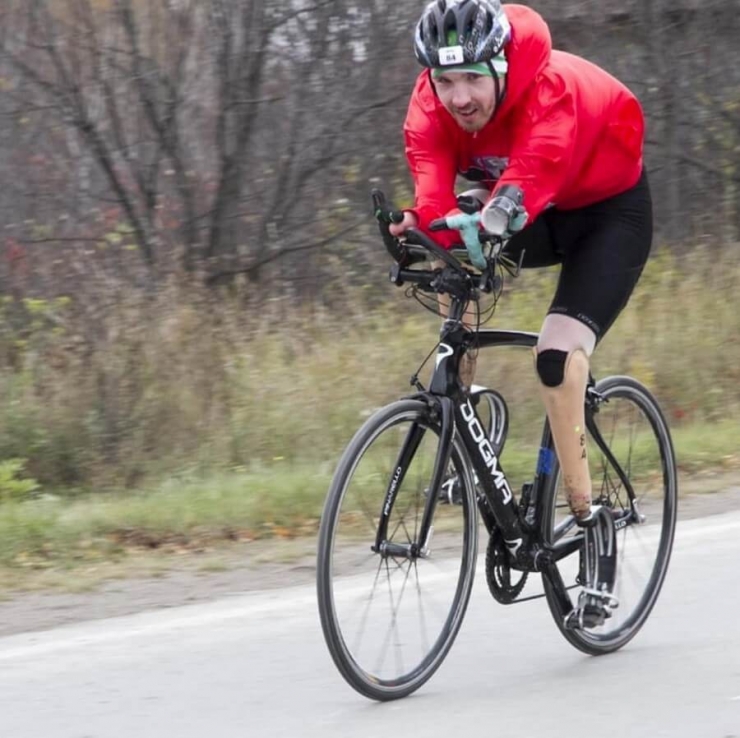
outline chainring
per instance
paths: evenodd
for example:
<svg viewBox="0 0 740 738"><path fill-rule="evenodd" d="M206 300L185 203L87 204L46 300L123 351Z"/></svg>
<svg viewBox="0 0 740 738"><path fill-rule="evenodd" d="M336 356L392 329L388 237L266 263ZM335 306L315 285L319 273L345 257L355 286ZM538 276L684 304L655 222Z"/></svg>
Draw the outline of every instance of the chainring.
<svg viewBox="0 0 740 738"><path fill-rule="evenodd" d="M520 578L512 585L512 570L508 561L508 555L503 537L499 530L495 530L489 538L486 554L486 578L490 592L496 601L502 604L512 604L521 593L528 577L528 572L520 572Z"/></svg>

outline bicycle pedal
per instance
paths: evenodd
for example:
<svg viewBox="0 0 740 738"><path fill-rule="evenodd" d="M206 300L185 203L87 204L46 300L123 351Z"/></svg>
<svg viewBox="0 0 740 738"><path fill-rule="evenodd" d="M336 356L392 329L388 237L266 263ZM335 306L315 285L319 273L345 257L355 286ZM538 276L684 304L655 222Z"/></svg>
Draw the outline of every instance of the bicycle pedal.
<svg viewBox="0 0 740 738"><path fill-rule="evenodd" d="M586 604L598 607L602 607L608 612L608 616L611 616L611 611L619 607L619 599L614 595L605 587L600 590L594 590L586 588L581 592L579 599L579 603Z"/></svg>
<svg viewBox="0 0 740 738"><path fill-rule="evenodd" d="M603 609L591 606L575 609L565 618L565 628L569 630L586 630L595 628L603 625L609 616Z"/></svg>
<svg viewBox="0 0 740 738"><path fill-rule="evenodd" d="M601 592L596 595L583 592L580 597L585 597L585 601L583 601L566 616L564 624L567 630L586 630L601 626L611 617L613 608L619 605L616 599L610 595L604 596Z"/></svg>

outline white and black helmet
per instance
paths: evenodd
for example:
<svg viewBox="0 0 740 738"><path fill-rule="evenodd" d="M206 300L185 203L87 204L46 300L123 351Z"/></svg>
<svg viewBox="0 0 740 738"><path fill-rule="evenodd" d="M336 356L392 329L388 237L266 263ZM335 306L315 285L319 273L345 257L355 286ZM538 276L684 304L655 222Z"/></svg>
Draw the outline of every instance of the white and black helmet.
<svg viewBox="0 0 740 738"><path fill-rule="evenodd" d="M503 10L500 0L433 0L425 9L417 25L415 37L415 54L421 65L430 68L459 64L470 64L488 62L498 55L510 38L511 31L509 22Z"/></svg>

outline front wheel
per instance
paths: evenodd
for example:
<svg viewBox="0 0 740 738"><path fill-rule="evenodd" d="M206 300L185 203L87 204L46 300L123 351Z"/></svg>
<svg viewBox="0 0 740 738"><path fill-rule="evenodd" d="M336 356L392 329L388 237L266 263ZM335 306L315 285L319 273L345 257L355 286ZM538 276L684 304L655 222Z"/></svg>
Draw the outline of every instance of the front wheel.
<svg viewBox="0 0 740 738"><path fill-rule="evenodd" d="M563 623L557 597L548 581L544 580L548 604L559 628L567 640L578 649L593 655L608 653L620 648L633 638L646 621L659 595L668 567L674 536L677 511L677 472L673 447L668 427L656 400L642 384L629 377L615 376L598 382L595 389L601 397L595 408L586 407L587 414L613 456L613 461L599 448L590 433L588 449L593 491L593 503L607 507L616 523L616 580L613 592L619 603L602 625L591 629L572 629ZM544 524L543 537L548 544L567 543L567 536L578 535L569 511L556 462L544 499L542 518ZM579 553L575 552L557 564L566 587L582 584L579 578Z"/></svg>
<svg viewBox="0 0 740 738"><path fill-rule="evenodd" d="M321 523L318 543L317 586L321 624L330 653L343 678L360 693L375 700L392 700L408 695L425 683L440 666L460 628L472 588L477 548L477 512L474 489L463 446L455 435L443 479L457 479L460 485L461 505L433 504L433 536L419 541L419 530L427 499L437 500L438 490L428 488L440 441L440 427L426 403L416 400L402 400L380 410L366 422L351 441L339 463L327 497Z"/></svg>

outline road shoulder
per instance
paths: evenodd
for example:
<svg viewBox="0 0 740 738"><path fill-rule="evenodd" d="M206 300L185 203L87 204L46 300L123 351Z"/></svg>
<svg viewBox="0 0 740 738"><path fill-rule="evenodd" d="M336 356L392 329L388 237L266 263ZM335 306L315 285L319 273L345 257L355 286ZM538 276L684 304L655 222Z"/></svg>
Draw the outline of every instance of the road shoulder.
<svg viewBox="0 0 740 738"><path fill-rule="evenodd" d="M45 630L63 625L203 602L253 592L311 583L315 580L315 538L306 538L292 541L262 541L232 544L228 549L176 557L162 563L162 569L154 576L131 576L127 578L105 579L92 591L76 592L42 591L36 592L6 593L0 604L0 637L18 633ZM694 479L684 485L679 508L679 521L740 510L740 487L736 475L732 478L716 475L703 481ZM708 484L718 491L706 492Z"/></svg>

